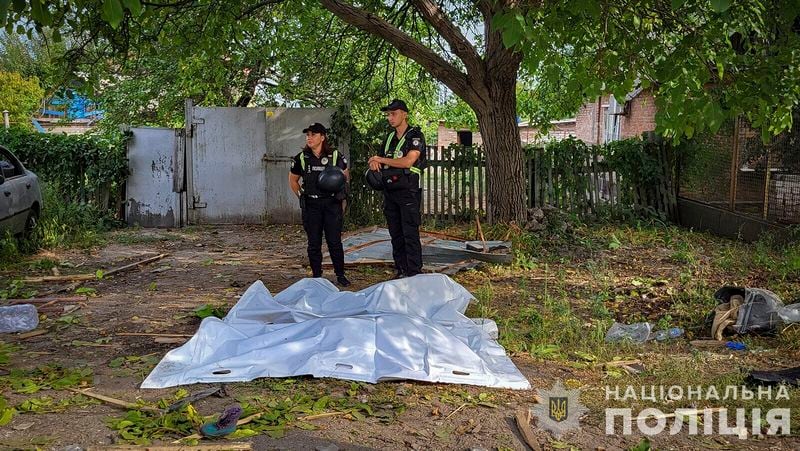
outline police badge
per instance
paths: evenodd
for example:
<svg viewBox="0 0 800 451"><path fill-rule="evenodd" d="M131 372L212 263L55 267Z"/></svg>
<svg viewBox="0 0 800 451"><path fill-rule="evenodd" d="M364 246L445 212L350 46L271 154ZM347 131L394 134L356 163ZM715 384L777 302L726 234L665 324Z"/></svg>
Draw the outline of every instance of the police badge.
<svg viewBox="0 0 800 451"><path fill-rule="evenodd" d="M420 143L420 139L418 138L413 138L412 141L413 146L414 146L418 147Z"/></svg>
<svg viewBox="0 0 800 451"><path fill-rule="evenodd" d="M323 157L321 160L321 162L323 165L327 165L329 160L328 159L327 157Z"/></svg>

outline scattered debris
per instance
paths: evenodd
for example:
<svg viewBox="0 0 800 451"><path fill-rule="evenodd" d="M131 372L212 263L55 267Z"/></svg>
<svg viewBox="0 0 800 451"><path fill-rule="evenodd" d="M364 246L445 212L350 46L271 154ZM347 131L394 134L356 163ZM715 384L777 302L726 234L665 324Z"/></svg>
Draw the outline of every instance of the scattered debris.
<svg viewBox="0 0 800 451"><path fill-rule="evenodd" d="M216 421L204 424L200 429L201 435L208 437L222 437L234 433L237 427L237 422L243 411L239 405L233 405L228 407L227 407Z"/></svg>
<svg viewBox="0 0 800 451"><path fill-rule="evenodd" d="M179 410L188 404L189 404L216 394L222 393L222 386L221 386L205 390L185 397L175 402L167 407L167 412L171 412Z"/></svg>
<svg viewBox="0 0 800 451"><path fill-rule="evenodd" d="M176 337L189 338L193 336L190 334L172 334L150 333L139 333L125 332L121 332L114 335L121 336L142 336L165 337Z"/></svg>
<svg viewBox="0 0 800 451"><path fill-rule="evenodd" d="M510 243L506 241L469 241L448 235L425 231L421 231L420 236L422 244L423 259L426 271L435 272L441 272L445 270L464 269L469 267L461 263L479 261L503 264L510 263L514 257L510 254ZM393 264L391 245L391 239L387 229L381 228L374 228L352 234L343 239L346 266ZM326 254L323 265L328 266L332 265Z"/></svg>
<svg viewBox="0 0 800 451"><path fill-rule="evenodd" d="M155 343L164 344L181 344L185 343L188 339L183 337L155 337L154 340Z"/></svg>
<svg viewBox="0 0 800 451"><path fill-rule="evenodd" d="M714 339L723 340L724 334L745 334L749 333L764 334L774 333L783 322L779 314L784 308L783 302L777 295L766 289L726 286L719 289L714 295L719 303L712 313L713 317L711 329L711 335Z"/></svg>
<svg viewBox="0 0 800 451"><path fill-rule="evenodd" d="M224 444L207 444L195 446L184 445L172 446L148 446L144 447L140 446L128 445L98 446L89 447L86 451L241 451L252 450L251 443L226 443Z"/></svg>
<svg viewBox="0 0 800 451"><path fill-rule="evenodd" d="M86 389L67 388L67 390L92 398L99 400L114 406L121 407L126 409L159 412L162 410L152 407L139 405L103 395L91 392Z"/></svg>
<svg viewBox="0 0 800 451"><path fill-rule="evenodd" d="M770 371L751 371L748 376L747 379L754 383L761 384L779 384L783 383L797 386L800 385L800 367L793 367L780 370Z"/></svg>
<svg viewBox="0 0 800 451"><path fill-rule="evenodd" d="M541 450L542 448L540 444L533 434L531 426L531 414L530 409L519 409L516 413L515 418L517 426L525 442L532 450L537 451Z"/></svg>
<svg viewBox="0 0 800 451"><path fill-rule="evenodd" d="M61 276L46 276L26 278L22 279L25 283L42 283L49 282L72 281L85 281L99 279L149 263L159 260L167 256L169 254L159 254L159 255L106 271L99 270L95 273L89 274L59 275Z"/></svg>
<svg viewBox="0 0 800 451"><path fill-rule="evenodd" d="M49 333L48 332L48 330L44 329L38 329L40 330L36 330L29 332L20 334L16 336L17 338L22 339L26 339Z"/></svg>

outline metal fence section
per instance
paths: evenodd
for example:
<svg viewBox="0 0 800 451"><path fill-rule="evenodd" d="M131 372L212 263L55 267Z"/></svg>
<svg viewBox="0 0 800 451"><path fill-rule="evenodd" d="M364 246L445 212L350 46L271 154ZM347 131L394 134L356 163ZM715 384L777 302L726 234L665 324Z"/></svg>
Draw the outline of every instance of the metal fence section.
<svg viewBox="0 0 800 451"><path fill-rule="evenodd" d="M796 117L791 130L769 138L765 143L759 131L742 118L725 125L714 135L708 134L694 138L687 147L686 159L680 178L680 196L738 213L780 224L800 224L800 124Z"/></svg>

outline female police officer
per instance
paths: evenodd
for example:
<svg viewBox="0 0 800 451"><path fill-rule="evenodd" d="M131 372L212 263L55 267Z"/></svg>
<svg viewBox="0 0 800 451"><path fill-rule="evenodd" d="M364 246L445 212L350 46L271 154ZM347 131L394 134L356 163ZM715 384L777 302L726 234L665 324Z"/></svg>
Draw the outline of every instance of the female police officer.
<svg viewBox="0 0 800 451"><path fill-rule="evenodd" d="M295 156L289 175L289 186L300 199L303 223L308 239L307 251L313 277L322 277L322 255L321 248L323 231L339 285L345 287L351 285L344 273L344 254L341 238L343 219L343 201L345 197L346 180L350 178L346 158L331 148L327 135L327 130L321 123L313 123L302 131L306 136L306 145L302 151Z"/></svg>

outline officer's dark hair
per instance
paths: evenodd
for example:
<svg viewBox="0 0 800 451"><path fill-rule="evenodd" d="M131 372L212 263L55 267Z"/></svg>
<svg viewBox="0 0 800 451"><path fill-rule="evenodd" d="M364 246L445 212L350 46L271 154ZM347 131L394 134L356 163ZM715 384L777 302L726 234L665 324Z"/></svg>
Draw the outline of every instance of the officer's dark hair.
<svg viewBox="0 0 800 451"><path fill-rule="evenodd" d="M322 153L324 154L328 154L332 153L333 149L329 142L329 140L326 133L321 133L324 138L323 142L322 143ZM303 151L307 151L312 152L312 150L307 144L303 147Z"/></svg>

